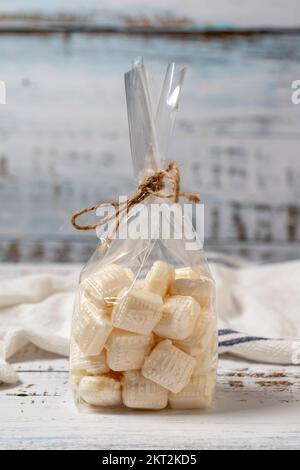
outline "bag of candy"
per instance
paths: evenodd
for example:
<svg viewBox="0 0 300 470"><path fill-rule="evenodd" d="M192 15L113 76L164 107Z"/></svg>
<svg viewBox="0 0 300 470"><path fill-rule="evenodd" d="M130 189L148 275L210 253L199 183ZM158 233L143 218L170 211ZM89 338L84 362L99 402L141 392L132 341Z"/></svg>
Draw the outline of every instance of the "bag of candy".
<svg viewBox="0 0 300 470"><path fill-rule="evenodd" d="M96 410L119 407L138 409L158 410L168 407L177 409L208 408L213 404L217 366L217 325L215 307L215 287L199 237L193 228L192 220L182 212L182 201L194 206L199 200L196 195L181 191L179 170L176 163L166 163L167 153L182 87L185 70L177 70L174 63L168 66L156 114L153 109L146 70L142 59L137 59L125 77L125 84L132 158L138 186L133 195L108 204L100 204L79 212L72 217L72 223L78 230L96 229L100 242L95 252L82 271L73 316L70 346L70 369L74 399L80 410ZM95 210L100 217L97 225L79 225L78 217ZM105 216L101 210L110 212Z"/></svg>

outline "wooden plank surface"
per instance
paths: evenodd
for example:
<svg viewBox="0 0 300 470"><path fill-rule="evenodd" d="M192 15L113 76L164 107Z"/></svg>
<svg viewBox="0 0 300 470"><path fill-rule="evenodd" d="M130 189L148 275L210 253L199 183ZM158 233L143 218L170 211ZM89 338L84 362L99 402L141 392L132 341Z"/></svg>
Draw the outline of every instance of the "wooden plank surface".
<svg viewBox="0 0 300 470"><path fill-rule="evenodd" d="M67 221L72 211L98 201L114 198L121 190L125 194L132 192L135 184L132 176L123 77L133 57L143 54L149 62L154 88L159 87L166 62L174 59L189 66L177 124L170 153L183 167L183 187L201 193L206 209L206 246L257 259L276 260L299 257L300 220L299 107L291 104L291 82L300 75L299 55L300 36L286 36L271 39L211 41L128 38L77 35L68 40L58 35L43 39L38 36L25 37L1 36L0 78L7 84L7 104L0 107L0 259L7 261L85 261L95 245L95 238L72 232Z"/></svg>
<svg viewBox="0 0 300 470"><path fill-rule="evenodd" d="M70 2L62 2L58 0L48 0L41 2L37 0L2 0L0 7L0 31L63 31L89 31L139 33L144 32L164 33L179 32L187 34L206 31L221 31L225 32L237 30L247 31L260 30L274 30L289 28L300 28L300 9L298 0L256 0L240 3L235 0L192 0L183 3L179 0L167 0L163 2L142 0L125 0L112 2L107 0L74 0Z"/></svg>
<svg viewBox="0 0 300 470"><path fill-rule="evenodd" d="M68 383L68 365L67 360L41 351L31 346L13 359L19 374L21 382L16 386L0 385L0 406L1 422L0 449L182 449L300 449L300 418L299 414L300 392L300 378L299 367L286 367L250 364L245 362L222 358L219 369L216 406L214 410L202 414L194 411L134 412L114 411L101 414L79 414L73 405Z"/></svg>
<svg viewBox="0 0 300 470"><path fill-rule="evenodd" d="M300 393L300 366L277 366L250 363L230 358L222 358L219 363L216 405L213 410L203 413L192 411L167 411L156 413L142 412L116 411L97 414L79 414L73 404L69 385L68 362L66 358L44 352L30 344L10 359L19 375L20 382L14 386L0 385L0 414L1 420L0 449L173 449L300 449L300 417L299 413ZM79 270L80 265L19 265L13 264L0 264L0 278L44 272L69 273L70 269Z"/></svg>

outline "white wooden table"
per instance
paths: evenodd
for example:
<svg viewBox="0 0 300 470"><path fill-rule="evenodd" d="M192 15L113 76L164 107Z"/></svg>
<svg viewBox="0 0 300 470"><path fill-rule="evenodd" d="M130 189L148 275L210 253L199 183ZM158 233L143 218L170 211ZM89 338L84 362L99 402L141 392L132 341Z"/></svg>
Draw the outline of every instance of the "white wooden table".
<svg viewBox="0 0 300 470"><path fill-rule="evenodd" d="M0 449L210 449L249 449L300 449L300 366L284 367L249 363L228 358L220 359L216 403L214 410L205 413L192 411L134 412L117 411L100 414L79 414L73 404L69 386L68 360L42 351L31 345L26 347L11 359L19 374L20 383L15 386L0 385ZM80 265L52 264L31 265L19 264L0 264L0 278L11 278L16 276L47 271L61 274L80 269Z"/></svg>
<svg viewBox="0 0 300 470"><path fill-rule="evenodd" d="M21 382L16 386L0 385L0 413L1 419L0 449L211 449L300 449L300 367L285 367L258 365L227 359L220 360L216 408L212 411L201 413L196 411L128 412L117 411L100 414L79 414L73 404L69 388L68 360L49 354L30 346L15 359Z"/></svg>

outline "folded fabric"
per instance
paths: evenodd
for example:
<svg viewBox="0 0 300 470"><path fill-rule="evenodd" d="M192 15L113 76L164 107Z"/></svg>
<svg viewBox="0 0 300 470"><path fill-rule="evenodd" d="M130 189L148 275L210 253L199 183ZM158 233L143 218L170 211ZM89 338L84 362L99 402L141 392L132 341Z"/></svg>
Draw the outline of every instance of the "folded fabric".
<svg viewBox="0 0 300 470"><path fill-rule="evenodd" d="M249 335L240 333L229 329L219 329L219 355L227 353L239 357L253 361L273 364L298 365L300 364L300 341L291 339L275 339Z"/></svg>
<svg viewBox="0 0 300 470"><path fill-rule="evenodd" d="M76 270L68 275L45 274L29 275L14 279L0 280L0 381L8 383L14 383L18 381L18 377L12 366L7 362L17 351L30 342L44 350L65 356L69 353L69 344L70 324L79 272Z"/></svg>
<svg viewBox="0 0 300 470"><path fill-rule="evenodd" d="M211 264L217 287L217 305L219 317L219 348L220 354L228 353L254 361L283 364L300 364L300 326L299 316L300 294L299 284L300 274L300 262L290 262L276 265L231 267L218 263ZM0 381L8 383L18 382L18 377L12 365L7 362L12 356L29 342L47 351L68 356L71 317L80 268L76 265L64 269L64 275L60 274L61 268L53 266L48 273L31 274L38 269L33 267L27 269L28 274L20 277L0 280Z"/></svg>
<svg viewBox="0 0 300 470"><path fill-rule="evenodd" d="M299 287L300 273L300 262L298 261L257 266L258 265L240 265L233 260L229 259L229 264L235 264L235 268L224 266L224 258L221 264L212 262L211 266L217 286L217 305L219 320L219 355L226 353L252 361L288 365L300 365L300 291Z"/></svg>

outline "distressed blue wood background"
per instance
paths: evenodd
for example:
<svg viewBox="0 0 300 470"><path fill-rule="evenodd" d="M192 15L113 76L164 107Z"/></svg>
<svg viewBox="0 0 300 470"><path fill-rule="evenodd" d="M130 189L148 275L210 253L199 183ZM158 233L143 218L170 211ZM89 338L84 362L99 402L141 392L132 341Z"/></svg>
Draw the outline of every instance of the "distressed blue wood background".
<svg viewBox="0 0 300 470"><path fill-rule="evenodd" d="M181 163L184 188L200 192L206 207L206 246L211 249L263 261L300 258L300 107L291 103L291 82L300 78L300 7L297 1L255 1L242 4L233 0L219 1L163 2L130 1L104 2L93 0L65 2L53 1L16 0L0 2L0 79L6 82L7 105L0 105L0 261L85 261L95 246L95 236L75 232L69 227L68 219L73 210L132 191L135 185L131 166L123 75L136 55L144 55L155 85L160 86L166 63L173 59L189 67L169 157Z"/></svg>

